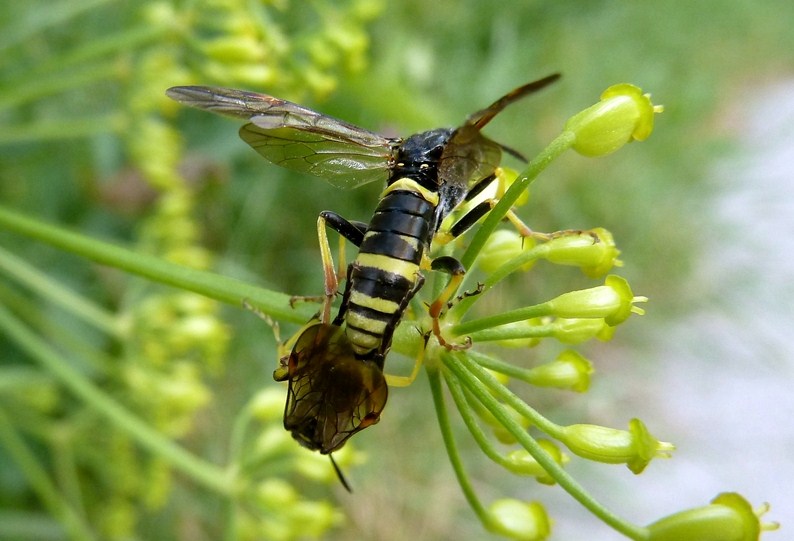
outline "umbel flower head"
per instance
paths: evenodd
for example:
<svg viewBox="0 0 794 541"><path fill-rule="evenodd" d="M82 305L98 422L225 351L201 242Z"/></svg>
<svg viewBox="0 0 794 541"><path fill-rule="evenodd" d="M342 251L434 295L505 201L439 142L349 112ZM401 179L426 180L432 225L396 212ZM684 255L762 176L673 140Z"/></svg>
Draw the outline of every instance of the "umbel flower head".
<svg viewBox="0 0 794 541"><path fill-rule="evenodd" d="M655 458L669 458L675 446L655 438L640 419L631 419L627 431L583 422L562 426L551 422L506 387L507 378L540 387L581 392L587 391L595 364L570 349L551 361L541 362L530 368L513 365L477 350L478 342L514 347L536 348L549 339L565 344L578 344L590 339L609 340L630 315L645 313L636 305L648 299L634 295L626 279L609 274L602 285L562 293L542 303L469 319L467 311L508 275L542 270L539 259L554 265L577 266L588 278L603 276L621 264L612 234L602 228L541 234L519 230L493 230L477 244L477 236L471 243L480 251L470 258L485 276L475 295L462 295L439 316L441 324L436 326L458 340L453 352L440 347L428 347L425 359L443 434L452 463L467 499L487 529L511 539L546 540L552 524L541 504L502 497L488 506L481 504L461 464L448 424L440 384L442 376L466 425L485 455L513 474L532 477L542 484L559 484L600 519L630 538L652 540L749 541L771 527L760 527L758 517L739 495L722 495L708 506L675 514L645 528L628 523L600 505L563 469L570 459L556 446L561 443L580 458L607 464L624 464L637 475ZM632 141L646 140L653 128L654 115L663 110L650 102L650 96L631 84L613 85L602 94L601 101L569 119L562 134L549 147L549 154L536 157L505 193L502 202L519 200L514 190L524 190L555 155L570 148L585 156L606 156ZM504 214L515 226L523 225L514 214ZM491 429L490 439L478 424L478 419ZM505 453L500 446L516 445L521 447ZM548 438L536 439L532 432L540 432ZM487 220L476 235L488 230Z"/></svg>

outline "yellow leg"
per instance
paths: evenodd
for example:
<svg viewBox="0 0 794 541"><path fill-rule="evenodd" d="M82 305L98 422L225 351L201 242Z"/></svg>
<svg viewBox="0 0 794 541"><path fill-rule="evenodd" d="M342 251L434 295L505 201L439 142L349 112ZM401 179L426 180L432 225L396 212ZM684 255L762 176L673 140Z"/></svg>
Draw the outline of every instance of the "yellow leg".
<svg viewBox="0 0 794 541"><path fill-rule="evenodd" d="M451 273L449 282L436 299L430 306L428 312L432 320L432 331L440 345L450 350L461 350L471 348L471 340L467 336L464 344L457 344L449 342L443 337L441 326L441 316L445 309L449 307L464 279L465 273L461 265L460 268L450 269L445 269Z"/></svg>
<svg viewBox="0 0 794 541"><path fill-rule="evenodd" d="M338 289L339 281L336 269L335 270L326 228L326 221L324 217L320 216L317 221L317 232L323 266L324 276L324 290L323 307L321 311L320 321L323 323L330 323L331 305ZM343 241L340 241L340 246L343 246Z"/></svg>
<svg viewBox="0 0 794 541"><path fill-rule="evenodd" d="M412 384L417 377L423 363L425 351L425 347L422 347L416 358L410 375L406 376L401 376L389 374L384 374L387 385L391 387L406 387Z"/></svg>

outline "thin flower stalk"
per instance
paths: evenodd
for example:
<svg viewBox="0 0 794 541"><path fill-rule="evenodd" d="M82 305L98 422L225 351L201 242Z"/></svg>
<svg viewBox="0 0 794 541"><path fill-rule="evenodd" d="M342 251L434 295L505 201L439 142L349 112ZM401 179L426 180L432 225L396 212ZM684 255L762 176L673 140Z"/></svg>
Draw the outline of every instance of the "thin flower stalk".
<svg viewBox="0 0 794 541"><path fill-rule="evenodd" d="M490 386L486 388L478 380L485 371L480 368L464 354L444 356L444 367L455 375L464 387L481 401L486 407L516 439L519 444L547 471L562 488L600 519L628 537L639 540L645 538L647 532L642 528L627 522L609 510L596 500L558 464L553 459L528 432L511 418L504 407L491 393L495 389ZM478 373L476 378L471 372Z"/></svg>

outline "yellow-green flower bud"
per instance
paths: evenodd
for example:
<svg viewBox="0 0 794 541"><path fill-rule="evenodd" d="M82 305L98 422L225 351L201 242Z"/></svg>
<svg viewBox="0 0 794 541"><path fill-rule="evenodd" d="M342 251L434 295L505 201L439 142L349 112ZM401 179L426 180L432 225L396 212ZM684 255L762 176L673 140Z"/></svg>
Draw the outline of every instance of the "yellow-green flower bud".
<svg viewBox="0 0 794 541"><path fill-rule="evenodd" d="M537 386L568 389L578 392L585 392L589 388L590 376L593 371L592 363L580 354L572 350L564 350L554 361L534 367L528 371L528 382Z"/></svg>
<svg viewBox="0 0 794 541"><path fill-rule="evenodd" d="M161 457L152 457L146 466L145 479L142 483L142 498L148 509L161 509L168 501L173 488L173 477L171 464Z"/></svg>
<svg viewBox="0 0 794 541"><path fill-rule="evenodd" d="M514 499L500 499L493 502L489 507L490 516L486 527L492 532L513 539L525 541L540 541L545 539L549 536L551 528L551 522L543 506L537 502L524 502Z"/></svg>
<svg viewBox="0 0 794 541"><path fill-rule="evenodd" d="M273 83L275 74L272 67L262 63L258 63L226 64L219 61L209 59L200 66L208 79L219 81L233 81L240 86L261 87Z"/></svg>
<svg viewBox="0 0 794 541"><path fill-rule="evenodd" d="M531 237L523 237L513 230L505 229L501 229L496 231L488 237L478 260L478 264L483 271L488 274L492 273L504 264L528 250L534 248L535 242ZM520 267L522 271L527 271L533 266L535 261L532 260Z"/></svg>
<svg viewBox="0 0 794 541"><path fill-rule="evenodd" d="M171 6L168 2L152 2L144 5L141 11L142 15L147 27L163 25L174 25L179 19L175 7Z"/></svg>
<svg viewBox="0 0 794 541"><path fill-rule="evenodd" d="M552 330L552 336L562 343L569 344L578 344L591 339L594 337L601 339L605 329L615 329L607 325L603 318L558 318L549 325Z"/></svg>
<svg viewBox="0 0 794 541"><path fill-rule="evenodd" d="M634 474L640 474L654 457L668 458L674 447L671 443L660 442L651 435L643 423L637 419L631 419L628 431L587 424L578 424L562 427L561 432L555 436L577 455L587 459L604 463L616 464L625 463Z"/></svg>
<svg viewBox="0 0 794 541"><path fill-rule="evenodd" d="M509 453L506 458L507 460L506 469L518 475L534 476L538 482L548 485L552 485L556 482L536 460L524 449L519 449ZM544 439L539 439L538 443L552 458L558 464L563 466L569 462L570 458L565 454L551 441Z"/></svg>
<svg viewBox="0 0 794 541"><path fill-rule="evenodd" d="M603 318L608 325L614 326L626 320L631 313L644 314L642 310L634 305L634 303L647 301L646 297L635 297L625 279L611 274L605 281L605 285L583 290L570 292L559 296L546 303L552 315L565 318Z"/></svg>
<svg viewBox="0 0 794 541"><path fill-rule="evenodd" d="M280 426L274 424L262 429L256 438L254 444L248 453L247 460L252 462L259 461L265 461L281 454L288 453L295 450L294 445L294 440L290 437L289 433Z"/></svg>
<svg viewBox="0 0 794 541"><path fill-rule="evenodd" d="M503 325L497 328L500 333L510 332L514 332L514 337L505 338L500 340L495 340L494 343L502 347L511 348L529 348L534 347L541 341L537 331L539 327L549 325L541 318L530 318L532 319L519 321Z"/></svg>
<svg viewBox="0 0 794 541"><path fill-rule="evenodd" d="M255 37L251 35L233 35L216 38L202 43L202 49L207 56L218 61L230 64L237 63L255 63L263 61L264 51L259 40Z"/></svg>
<svg viewBox="0 0 794 541"><path fill-rule="evenodd" d="M515 444L516 442L515 436L505 428L502 424L497 421L497 423L493 429L493 433L497 440L504 444L509 445ZM524 429L528 429L530 425L530 421L509 405L504 405L505 409L508 411L510 416Z"/></svg>
<svg viewBox="0 0 794 541"><path fill-rule="evenodd" d="M542 245L543 252L539 255L553 263L580 267L584 274L592 278L602 276L608 272L615 266L623 265L617 258L620 252L616 247L611 233L604 228L596 228L590 231L583 231L577 234L565 234L554 238Z"/></svg>
<svg viewBox="0 0 794 541"><path fill-rule="evenodd" d="M282 417L284 409L284 403L283 388L268 387L255 395L250 401L248 406L253 417L264 422L274 421Z"/></svg>
<svg viewBox="0 0 794 541"><path fill-rule="evenodd" d="M275 509L286 509L298 502L300 497L296 489L290 484L282 479L274 478L270 478L262 481L255 487L254 492L255 498L257 502L264 507Z"/></svg>
<svg viewBox="0 0 794 541"><path fill-rule="evenodd" d="M494 170L498 181L492 184L494 191L487 189L482 193L487 197L491 197L497 199L501 199L505 193L518 178L518 171L508 167L501 166ZM513 207L519 207L524 205L529 201L530 195L529 189L524 189L513 204Z"/></svg>
<svg viewBox="0 0 794 541"><path fill-rule="evenodd" d="M662 112L663 108L652 104L649 94L643 94L640 88L633 85L624 83L609 87L601 96L601 101L570 118L565 126L565 130L571 132L575 138L572 148L581 154L587 156L602 156L612 153L633 140L643 141L652 133L654 114Z"/></svg>
<svg viewBox="0 0 794 541"><path fill-rule="evenodd" d="M759 519L770 508L765 504L760 510L754 511L748 502L738 493L721 493L709 505L682 511L661 519L646 527L649 531L648 541L758 541L761 531L775 530L779 527L776 523L762 524Z"/></svg>
<svg viewBox="0 0 794 541"><path fill-rule="evenodd" d="M96 511L97 521L96 527L98 531L97 533L101 538L112 539L120 539L133 537L135 534L135 527L140 512L127 497L120 495L113 495L107 500L100 503Z"/></svg>
<svg viewBox="0 0 794 541"><path fill-rule="evenodd" d="M344 515L329 502L323 501L302 500L293 505L287 510L289 517L289 523L293 530L290 539L320 539L331 528L338 526L344 522Z"/></svg>

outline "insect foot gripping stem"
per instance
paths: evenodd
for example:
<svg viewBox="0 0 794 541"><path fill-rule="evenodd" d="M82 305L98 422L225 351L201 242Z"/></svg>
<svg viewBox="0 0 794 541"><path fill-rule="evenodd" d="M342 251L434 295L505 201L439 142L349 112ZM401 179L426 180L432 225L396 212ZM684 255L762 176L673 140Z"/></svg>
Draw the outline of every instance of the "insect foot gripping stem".
<svg viewBox="0 0 794 541"><path fill-rule="evenodd" d="M449 304L457 292L462 282L465 275L465 270L462 264L455 258L448 256L443 256L432 260L431 269L441 271L450 274L450 279L447 285L444 289L429 307L429 314L432 319L432 331L440 345L450 350L463 350L471 347L471 339L467 337L462 344L453 343L445 339L442 332L440 319L444 310Z"/></svg>

